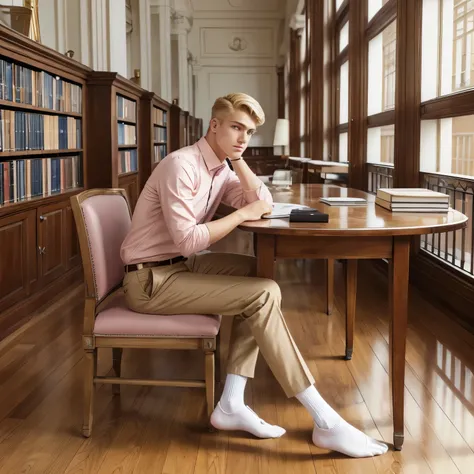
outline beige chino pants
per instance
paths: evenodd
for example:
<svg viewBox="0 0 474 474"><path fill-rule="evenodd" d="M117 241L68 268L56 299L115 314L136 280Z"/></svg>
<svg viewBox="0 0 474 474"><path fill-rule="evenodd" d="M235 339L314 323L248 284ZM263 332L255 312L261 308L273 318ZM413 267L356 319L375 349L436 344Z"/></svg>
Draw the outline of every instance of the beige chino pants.
<svg viewBox="0 0 474 474"><path fill-rule="evenodd" d="M187 261L168 266L146 268L125 274L124 289L127 305L134 311L144 313L169 315L176 314L219 314L223 316L234 316L227 369L228 373L253 378L259 349L288 398L294 396L313 384L314 380L297 347L289 331L281 310L281 292L276 282L268 279L255 278L256 258L248 256L222 253L206 253L191 257Z"/></svg>

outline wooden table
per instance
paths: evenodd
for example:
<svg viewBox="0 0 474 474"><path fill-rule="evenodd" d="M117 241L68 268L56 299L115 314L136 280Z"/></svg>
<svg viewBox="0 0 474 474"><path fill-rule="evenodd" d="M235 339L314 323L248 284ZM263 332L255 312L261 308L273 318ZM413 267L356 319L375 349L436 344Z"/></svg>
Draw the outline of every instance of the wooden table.
<svg viewBox="0 0 474 474"><path fill-rule="evenodd" d="M313 184L292 185L291 190L278 190L270 188L275 202L285 202L307 205L329 214L329 222L325 224L305 223L290 223L288 219L261 220L242 224L239 228L256 233L257 276L274 279L274 262L276 258L347 259L346 344L346 359L351 358L353 349L353 337L355 318L357 259L389 259L389 287L391 312L390 343L390 373L392 384L392 399L394 432L393 441L395 449L401 450L404 438L404 390L409 272L410 240L412 236L459 229L467 226L467 217L458 211L452 210L443 214L392 213L376 205L374 196L361 191L329 185ZM329 206L318 202L321 196L346 196L367 198L367 206Z"/></svg>

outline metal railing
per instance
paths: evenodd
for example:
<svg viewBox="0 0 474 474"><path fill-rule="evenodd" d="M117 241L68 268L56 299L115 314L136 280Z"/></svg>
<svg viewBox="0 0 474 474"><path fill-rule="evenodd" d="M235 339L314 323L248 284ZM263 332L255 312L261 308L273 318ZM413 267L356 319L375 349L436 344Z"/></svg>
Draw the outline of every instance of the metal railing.
<svg viewBox="0 0 474 474"><path fill-rule="evenodd" d="M474 223L473 219L474 213L474 178L451 176L438 173L421 173L421 185L426 188L445 193L450 196L450 207L459 211L468 216L469 219L467 227L459 230L440 234L441 233L431 234L422 236L420 244L422 250L444 261L472 277L474 274L474 244L473 237Z"/></svg>
<svg viewBox="0 0 474 474"><path fill-rule="evenodd" d="M367 163L368 187L368 192L375 194L379 188L389 188L393 187L393 165L383 164L377 163Z"/></svg>

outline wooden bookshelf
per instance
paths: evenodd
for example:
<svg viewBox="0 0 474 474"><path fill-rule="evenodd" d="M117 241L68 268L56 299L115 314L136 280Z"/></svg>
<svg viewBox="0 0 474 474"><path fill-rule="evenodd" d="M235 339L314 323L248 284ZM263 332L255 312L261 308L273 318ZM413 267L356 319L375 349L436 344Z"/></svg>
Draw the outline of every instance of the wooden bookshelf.
<svg viewBox="0 0 474 474"><path fill-rule="evenodd" d="M87 184L83 171L87 166L87 144L85 130L87 126L87 112L84 106L87 99L87 78L91 70L59 53L39 44L8 28L0 25L0 252L0 338L5 336L28 319L38 307L50 300L69 284L80 277L80 258L75 225L70 204L70 196L82 190Z"/></svg>
<svg viewBox="0 0 474 474"><path fill-rule="evenodd" d="M179 149L188 145L188 121L189 113L184 111L177 105L173 104L170 108L170 127L173 132L170 136L170 152L175 151Z"/></svg>
<svg viewBox="0 0 474 474"><path fill-rule="evenodd" d="M197 142L202 136L203 131L202 130L202 120L192 116L189 116L188 121L188 144L191 145Z"/></svg>
<svg viewBox="0 0 474 474"><path fill-rule="evenodd" d="M170 126L169 122L170 118L170 104L165 101L152 92L146 92L142 95L141 102L141 115L142 129L140 135L142 153L141 157L139 177L140 177L140 189L142 189L153 170L157 165L170 151Z"/></svg>
<svg viewBox="0 0 474 474"><path fill-rule="evenodd" d="M89 187L117 187L124 188L127 192L133 210L137 201L140 189L139 173L143 162L141 155L142 147L141 135L143 128L141 121L141 98L145 92L136 84L112 72L98 72L94 71L89 74L87 108L88 114L91 119L88 123L87 133L88 137L88 163L86 174Z"/></svg>

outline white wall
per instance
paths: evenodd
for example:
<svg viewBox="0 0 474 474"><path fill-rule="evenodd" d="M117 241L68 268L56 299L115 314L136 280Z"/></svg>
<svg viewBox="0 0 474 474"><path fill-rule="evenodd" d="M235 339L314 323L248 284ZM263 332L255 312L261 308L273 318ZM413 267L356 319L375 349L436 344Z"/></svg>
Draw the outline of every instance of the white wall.
<svg viewBox="0 0 474 474"><path fill-rule="evenodd" d="M284 14L283 2L279 0L194 0L193 27L189 36L189 47L192 54L197 60L200 68L196 76L196 116L203 118L204 131L207 130L212 105L217 97L233 92L243 92L255 97L263 107L266 115L266 122L258 131L251 143L252 146L272 146L274 130L277 117L277 109L278 99L276 65L278 61L279 39L279 31L281 19ZM236 51L231 48L240 45L241 50Z"/></svg>

